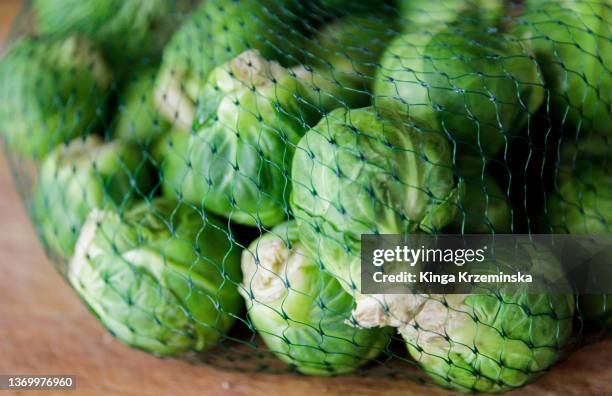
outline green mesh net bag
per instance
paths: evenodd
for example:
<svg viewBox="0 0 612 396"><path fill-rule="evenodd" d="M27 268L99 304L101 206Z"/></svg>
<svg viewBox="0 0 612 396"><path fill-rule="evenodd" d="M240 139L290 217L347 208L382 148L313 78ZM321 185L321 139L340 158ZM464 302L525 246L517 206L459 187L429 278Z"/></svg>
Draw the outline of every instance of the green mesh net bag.
<svg viewBox="0 0 612 396"><path fill-rule="evenodd" d="M607 0L527 0L354 1L332 0L181 0L79 1L33 0L26 4L0 59L0 134L20 192L50 259L99 321L121 342L159 356L173 356L231 369L313 375L385 375L468 392L504 392L530 383L588 340L604 338L612 325L612 297L607 293L535 292L520 288L459 292L365 293L362 287L362 235L522 235L612 235L612 4ZM548 282L551 273L564 282L572 276L545 266L558 260L552 251L525 247L500 253L495 263L483 263L480 272L508 264L539 274L538 282ZM595 255L605 262L612 250L606 248Z"/></svg>

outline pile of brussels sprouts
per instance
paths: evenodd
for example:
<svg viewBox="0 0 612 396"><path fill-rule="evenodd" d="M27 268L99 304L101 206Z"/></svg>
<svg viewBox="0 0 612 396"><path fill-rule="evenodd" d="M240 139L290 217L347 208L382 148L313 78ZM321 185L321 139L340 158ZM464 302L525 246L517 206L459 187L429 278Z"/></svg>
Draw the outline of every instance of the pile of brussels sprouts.
<svg viewBox="0 0 612 396"><path fill-rule="evenodd" d="M160 356L218 353L213 347L228 338L234 325L256 331L270 351L300 373L315 375L347 374L372 360L391 357L390 345L400 339L417 365L438 384L463 391L501 392L527 384L553 365L568 350L573 333L594 324L612 325L612 299L604 295L532 294L519 290L486 294L421 295L365 295L360 293L360 235L369 234L612 233L612 47L609 1L402 0L388 1L306 0L33 0L30 28L8 46L0 63L0 132L19 177L32 181L25 192L34 223L50 255L95 316L122 342ZM555 257L527 249L511 257L536 272Z"/></svg>

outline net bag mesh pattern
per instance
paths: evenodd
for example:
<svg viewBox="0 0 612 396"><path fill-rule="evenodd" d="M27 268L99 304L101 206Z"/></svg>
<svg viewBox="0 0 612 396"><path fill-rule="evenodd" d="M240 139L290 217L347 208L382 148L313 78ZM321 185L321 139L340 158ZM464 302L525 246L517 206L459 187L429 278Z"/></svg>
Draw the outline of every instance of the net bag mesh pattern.
<svg viewBox="0 0 612 396"><path fill-rule="evenodd" d="M96 318L121 342L159 356L175 356L231 369L315 375L388 375L400 380L411 379L464 391L503 392L531 382L584 342L604 337L611 323L609 295L503 293L457 294L368 295L360 293L360 234L603 234L612 232L612 135L610 2L578 0L505 2L501 0L440 1L246 0L33 0L27 3L0 60L0 131L17 186L49 256ZM526 252L521 258L528 268L542 257Z"/></svg>

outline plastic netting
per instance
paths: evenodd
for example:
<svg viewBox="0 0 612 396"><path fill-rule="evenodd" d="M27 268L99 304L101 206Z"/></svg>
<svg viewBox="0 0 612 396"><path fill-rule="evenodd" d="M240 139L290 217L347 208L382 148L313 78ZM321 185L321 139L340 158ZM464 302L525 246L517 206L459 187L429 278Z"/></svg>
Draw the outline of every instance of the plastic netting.
<svg viewBox="0 0 612 396"><path fill-rule="evenodd" d="M395 1L291 0L264 1L236 0L34 0L26 5L0 63L0 128L16 182L49 255L91 311L121 342L160 356L180 356L233 369L327 375L352 373L416 379L466 391L498 392L522 386L538 377L574 348L605 335L611 320L608 295L536 294L363 295L360 291L360 234L603 234L612 232L612 93L611 2L606 1L399 0Z"/></svg>

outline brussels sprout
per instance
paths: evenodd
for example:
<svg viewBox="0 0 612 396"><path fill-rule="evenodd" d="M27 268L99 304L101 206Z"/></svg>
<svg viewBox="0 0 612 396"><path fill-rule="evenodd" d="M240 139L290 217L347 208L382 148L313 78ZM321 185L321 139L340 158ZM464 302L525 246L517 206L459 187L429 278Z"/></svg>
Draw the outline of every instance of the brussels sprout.
<svg viewBox="0 0 612 396"><path fill-rule="evenodd" d="M93 130L101 119L101 114L105 105L105 96L110 86L111 76L102 58L95 47L89 40L78 37L71 37L65 40L23 38L14 43L0 63L0 129L9 148L13 153L38 161L55 146L62 142L66 142L78 135L86 135Z"/></svg>
<svg viewBox="0 0 612 396"><path fill-rule="evenodd" d="M93 209L83 226L68 272L69 281L94 313L113 335L126 344L159 355L175 355L191 352L199 352L215 344L229 331L243 304L236 287L240 279L239 250L231 244L228 232L219 222L187 206L178 206L168 201L158 200L144 203L122 214L110 209Z"/></svg>
<svg viewBox="0 0 612 396"><path fill-rule="evenodd" d="M543 232L578 234L603 234L612 232L612 199L611 168L604 162L595 161L597 156L597 150L595 153L577 152L582 159L591 158L594 163L578 162L573 166L561 165L558 181L558 190L551 194L547 202ZM577 303L580 317L588 323L602 323L607 326L612 326L612 294L583 294L578 297ZM610 257L610 249L601 253L601 257ZM567 149L563 150L567 159L572 151ZM596 268L597 271L606 271L608 268ZM585 143L580 143L577 147L587 147Z"/></svg>
<svg viewBox="0 0 612 396"><path fill-rule="evenodd" d="M277 60L284 64L296 62L296 54L301 47L294 43L302 41L302 36L294 29L300 19L286 7L295 0L258 0L229 1L225 0L207 0L194 12L189 21L178 30L164 50L162 63L156 84L155 99L162 115L181 129L188 130L192 126L197 101L211 71L249 49L259 50L266 59Z"/></svg>
<svg viewBox="0 0 612 396"><path fill-rule="evenodd" d="M501 392L522 386L544 372L557 361L571 334L574 309L573 294L529 294L524 288L516 286L511 290L502 288L497 293L440 295L432 295L420 308L410 324L400 329L411 355L436 382L444 386L464 391ZM517 262L530 273L534 274L534 282L544 282L548 279L559 280L561 275L559 263L550 251L528 245L520 249L510 248L505 259L501 250L497 250L496 260L506 260L507 265L517 269ZM497 266L485 262L482 273L494 273ZM478 269L472 265L469 273L479 273Z"/></svg>
<svg viewBox="0 0 612 396"><path fill-rule="evenodd" d="M451 25L433 34L418 32L405 34L396 38L390 45L383 57L374 88L376 106L392 108L405 112L410 116L423 119L435 128L445 131L455 137L459 154L486 157L494 156L507 142L509 138L518 133L529 116L535 112L542 102L544 93L537 66L528 48L524 47L519 40L498 34L493 35L481 28L462 25Z"/></svg>
<svg viewBox="0 0 612 396"><path fill-rule="evenodd" d="M293 189L291 205L300 229L300 239L313 256L319 257L349 292L356 290L360 275L358 261L361 234L398 234L422 230L434 232L447 225L455 215L457 194L453 174L449 144L446 138L417 121L403 121L388 111L378 112L372 108L349 110L341 108L333 111L323 119L300 140L293 161L292 175Z"/></svg>
<svg viewBox="0 0 612 396"><path fill-rule="evenodd" d="M455 21L460 17L464 20L473 19L482 19L493 20L500 17L504 14L504 0L439 0L435 1L425 0L400 0L399 4L400 8L400 13L405 20L406 31L414 31L421 30L426 26L429 33L433 33L437 29Z"/></svg>
<svg viewBox="0 0 612 396"><path fill-rule="evenodd" d="M112 63L123 62L141 56L159 54L165 43L180 21L182 15L192 7L193 1L189 0L40 0L34 0L33 4L38 32L47 35L64 35L76 33L86 35L94 39L105 51Z"/></svg>
<svg viewBox="0 0 612 396"><path fill-rule="evenodd" d="M313 68L312 72L303 78L307 86L313 89L313 102L320 108L326 111L330 111L338 107L352 108L366 106L371 102L371 89L378 62L387 44L395 35L396 18L392 16L383 14L375 14L366 16L353 15L338 19L325 26L314 39L308 41L305 50L307 63Z"/></svg>
<svg viewBox="0 0 612 396"><path fill-rule="evenodd" d="M612 176L610 167L598 165L578 164L575 170L571 173L561 173L558 179L558 190L549 197L546 210L550 227L549 231L574 234L595 234L612 232L612 182Z"/></svg>
<svg viewBox="0 0 612 396"><path fill-rule="evenodd" d="M119 99L119 110L115 120L114 135L122 140L148 144L156 138L166 133L170 128L170 124L164 119L160 115L153 99L153 93L157 69L154 67L148 67L133 74L122 90Z"/></svg>
<svg viewBox="0 0 612 396"><path fill-rule="evenodd" d="M581 131L575 139L570 137L565 138L559 152L555 189L549 196L540 231L546 233L594 234L609 232L612 228L612 218L609 213L612 202L612 191L609 187L610 172L612 172L609 156L612 143L606 133Z"/></svg>
<svg viewBox="0 0 612 396"><path fill-rule="evenodd" d="M388 329L361 329L345 323L350 316L353 300L333 277L320 269L315 260L309 257L297 238L297 228L294 222L280 224L255 241L242 254L243 285L239 289L245 299L251 323L269 347L280 359L306 374L325 375L348 373L377 356L391 342Z"/></svg>
<svg viewBox="0 0 612 396"><path fill-rule="evenodd" d="M136 199L146 195L151 184L148 164L138 149L117 141L104 144L99 137L92 135L84 140L78 138L66 146L59 146L47 156L42 164L32 197L32 208L33 216L43 239L54 254L67 259L71 257L82 225L91 210L108 204L120 208L124 208Z"/></svg>
<svg viewBox="0 0 612 396"><path fill-rule="evenodd" d="M458 214L449 226L449 231L471 234L500 233L510 233L512 228L511 214L507 196L501 189L497 182L489 174L483 174L481 178L467 177L463 180L464 187L462 196L460 198Z"/></svg>
<svg viewBox="0 0 612 396"><path fill-rule="evenodd" d="M217 214L227 216L234 222L249 225L272 225L280 223L288 217L287 197L290 190L289 170L295 146L305 131L305 125L311 124L314 114L308 114L310 109L299 100L305 90L294 73L275 62L265 60L257 51L246 51L231 61L213 70L203 92L192 133L176 132L161 144L164 193L169 196L176 196L193 203L202 204L209 210Z"/></svg>
<svg viewBox="0 0 612 396"><path fill-rule="evenodd" d="M552 103L558 116L566 123L585 130L609 132L612 121L612 77L610 71L612 67L612 45L609 21L612 16L609 2L603 1L597 2L570 0L557 1L541 0L529 0L523 15L518 22L517 30L529 39L536 53L546 81L552 93Z"/></svg>

